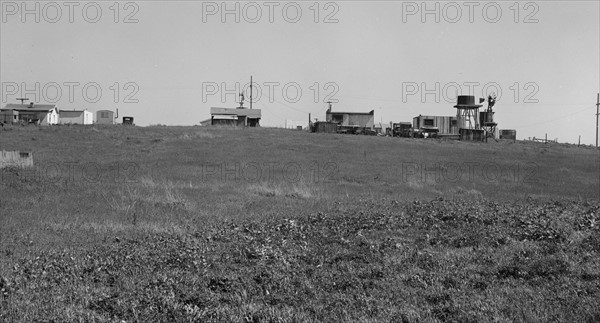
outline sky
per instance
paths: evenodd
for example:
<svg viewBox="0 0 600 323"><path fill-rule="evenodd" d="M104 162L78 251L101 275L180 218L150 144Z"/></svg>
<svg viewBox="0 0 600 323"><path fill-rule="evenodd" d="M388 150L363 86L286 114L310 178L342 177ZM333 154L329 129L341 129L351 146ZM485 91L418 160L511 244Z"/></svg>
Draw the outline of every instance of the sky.
<svg viewBox="0 0 600 323"><path fill-rule="evenodd" d="M414 1L155 1L1 1L0 58L1 105L19 103L16 99L24 96L38 103L56 103L61 110L119 110L120 116L133 116L137 125L194 125L210 117L210 107L238 107L240 102L239 91L246 91L244 107L249 107L251 75L253 79L253 108L262 109L262 125L277 127L308 123L309 118L324 120L328 101L332 101L333 111L375 112L375 123L410 121L417 115L455 115L456 94L483 97L494 91L498 97L494 110L499 129L516 129L518 139L549 137L564 142L595 144L596 98L600 88L600 1Z"/></svg>

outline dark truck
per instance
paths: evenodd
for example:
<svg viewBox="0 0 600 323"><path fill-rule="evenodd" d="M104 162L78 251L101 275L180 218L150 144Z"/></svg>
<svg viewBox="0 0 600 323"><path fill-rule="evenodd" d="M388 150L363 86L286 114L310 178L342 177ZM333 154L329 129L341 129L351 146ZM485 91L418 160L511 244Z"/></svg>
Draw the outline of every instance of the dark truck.
<svg viewBox="0 0 600 323"><path fill-rule="evenodd" d="M410 137L412 132L411 130L413 125L409 122L400 122L398 123L393 123L392 126L392 136L395 137Z"/></svg>

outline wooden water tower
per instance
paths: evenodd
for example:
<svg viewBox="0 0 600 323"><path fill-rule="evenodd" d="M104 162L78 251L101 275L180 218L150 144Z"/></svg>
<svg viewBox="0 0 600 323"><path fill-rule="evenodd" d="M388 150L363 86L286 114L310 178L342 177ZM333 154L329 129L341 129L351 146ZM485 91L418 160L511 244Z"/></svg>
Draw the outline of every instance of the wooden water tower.
<svg viewBox="0 0 600 323"><path fill-rule="evenodd" d="M475 104L475 96L459 95L457 98L457 104L454 106L457 110L457 120L460 140L477 141L485 141L485 131L481 127L479 119L479 108L483 106L479 104ZM480 103L484 101L484 99L480 99Z"/></svg>
<svg viewBox="0 0 600 323"><path fill-rule="evenodd" d="M457 98L457 104L453 107L457 109L457 121L459 129L480 129L479 116L479 108L483 106L479 104L475 104L475 97L467 95L459 95Z"/></svg>

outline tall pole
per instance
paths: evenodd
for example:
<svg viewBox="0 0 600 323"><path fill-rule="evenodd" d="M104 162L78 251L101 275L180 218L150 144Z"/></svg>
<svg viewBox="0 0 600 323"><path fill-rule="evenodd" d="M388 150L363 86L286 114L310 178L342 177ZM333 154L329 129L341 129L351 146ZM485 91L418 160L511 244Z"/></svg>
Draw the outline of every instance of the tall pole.
<svg viewBox="0 0 600 323"><path fill-rule="evenodd" d="M252 91L253 93L252 88L252 77L251 75L250 88L250 109L252 109Z"/></svg>
<svg viewBox="0 0 600 323"><path fill-rule="evenodd" d="M596 148L598 148L598 118L600 115L600 93L598 93L598 95L596 99Z"/></svg>

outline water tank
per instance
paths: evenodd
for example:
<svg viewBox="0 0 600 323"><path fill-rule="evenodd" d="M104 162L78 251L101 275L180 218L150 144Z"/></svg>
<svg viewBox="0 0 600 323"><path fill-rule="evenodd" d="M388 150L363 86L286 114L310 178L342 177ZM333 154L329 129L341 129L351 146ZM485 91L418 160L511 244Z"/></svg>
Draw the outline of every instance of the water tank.
<svg viewBox="0 0 600 323"><path fill-rule="evenodd" d="M516 140L516 130L510 129L503 129L501 130L500 131L500 139L507 139Z"/></svg>
<svg viewBox="0 0 600 323"><path fill-rule="evenodd" d="M494 124L493 115L494 117L494 112L490 112L485 111L481 112L480 113L480 117L479 115L480 123L485 126L487 124Z"/></svg>

